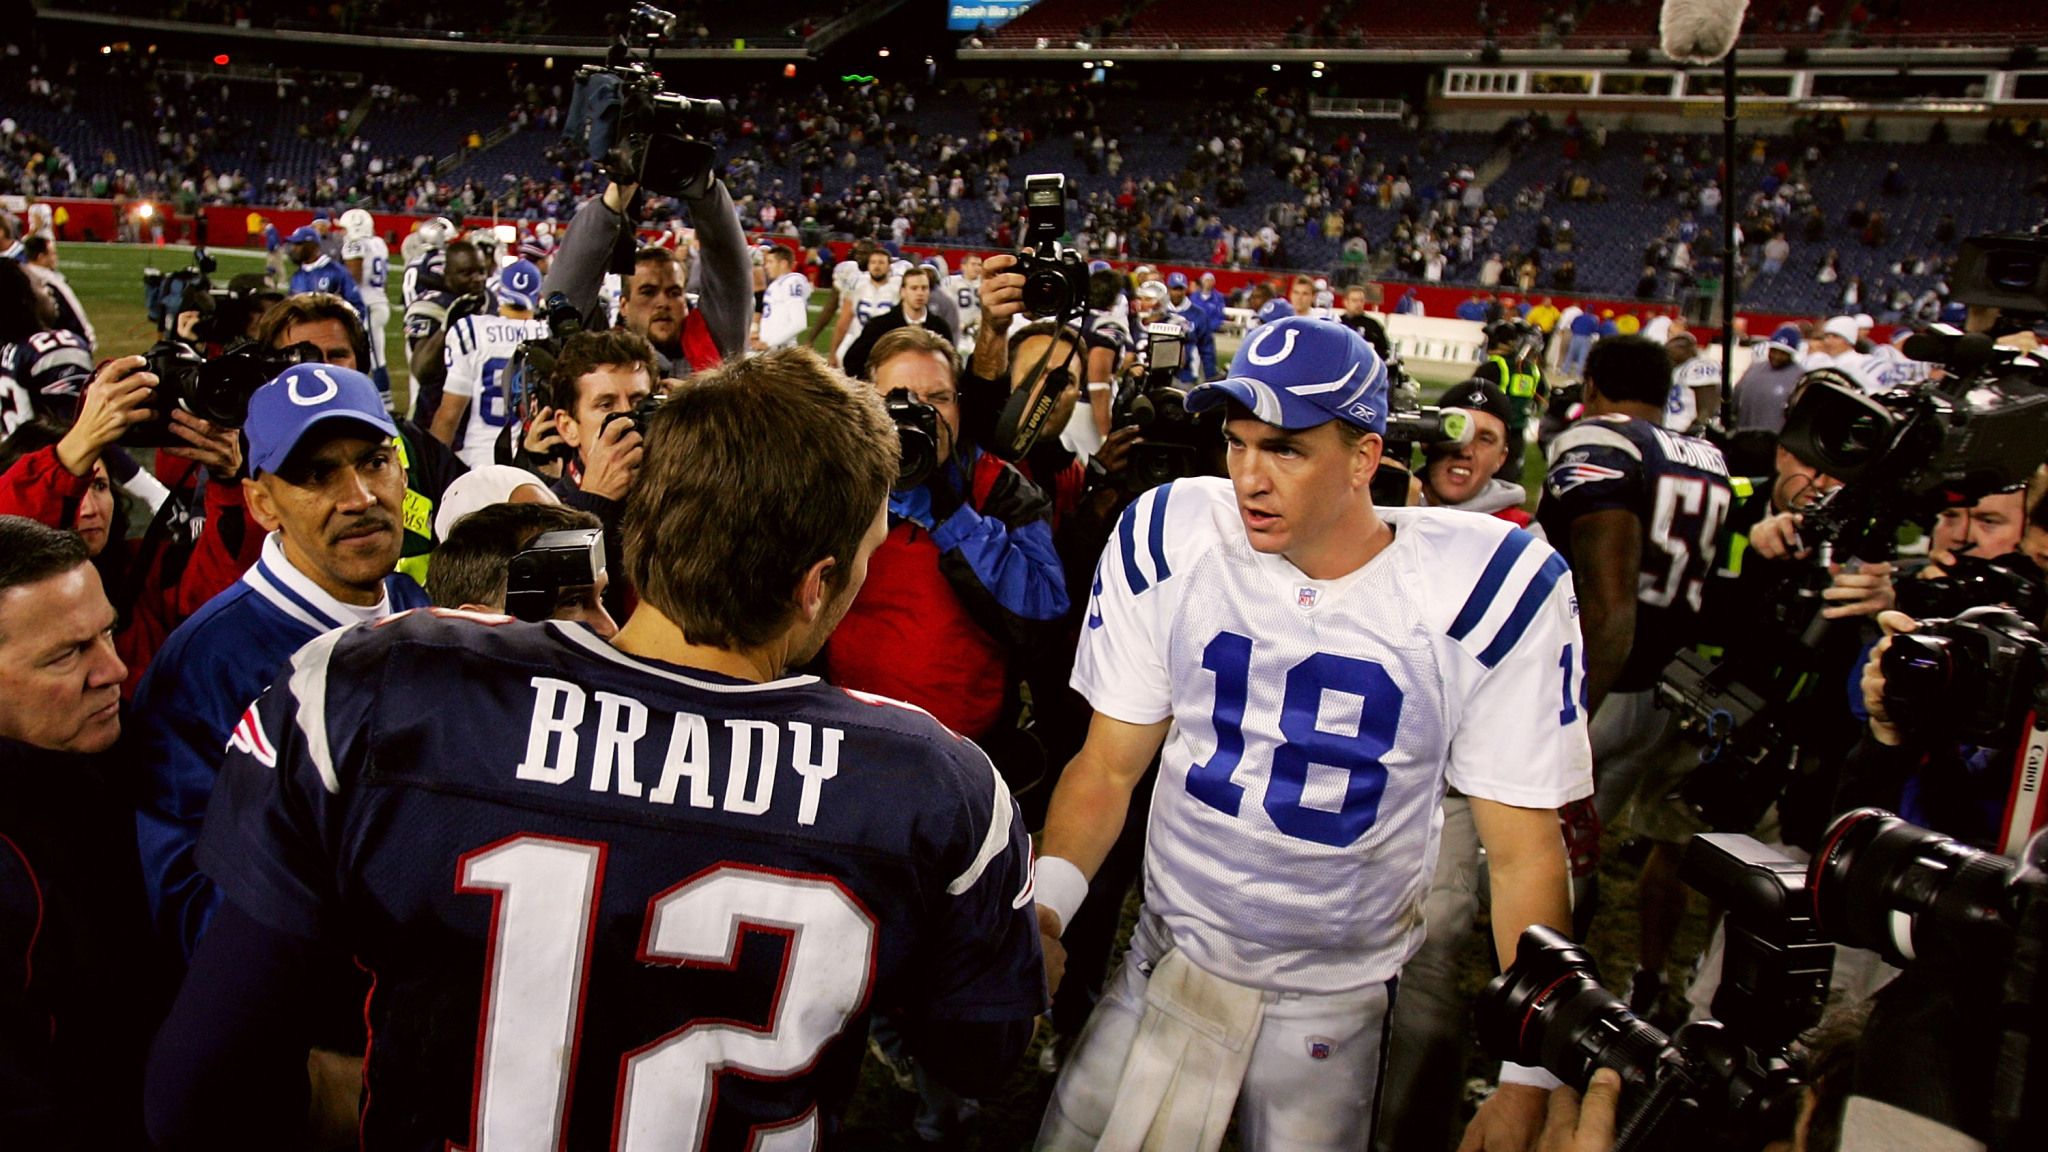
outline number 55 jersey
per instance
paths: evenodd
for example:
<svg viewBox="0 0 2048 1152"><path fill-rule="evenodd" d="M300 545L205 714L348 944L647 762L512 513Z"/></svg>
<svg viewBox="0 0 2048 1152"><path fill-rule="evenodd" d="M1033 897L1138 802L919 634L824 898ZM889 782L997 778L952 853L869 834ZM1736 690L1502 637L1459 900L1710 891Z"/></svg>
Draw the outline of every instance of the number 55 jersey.
<svg viewBox="0 0 2048 1152"><path fill-rule="evenodd" d="M1151 807L1145 863L1146 905L1171 928L1175 944L1203 969L1234 982L1282 992L1337 993L1385 982L1420 945L1446 783L1470 795L1519 807L1548 809L1591 794L1590 759L1581 699L1583 659L1570 576L1563 559L1532 535L1495 518L1439 509L1381 509L1395 539L1363 568L1333 580L1310 580L1284 558L1252 550L1228 480L1198 477L1154 489L1128 509L1099 565L1072 682L1099 713L1143 726L1171 718Z"/></svg>
<svg viewBox="0 0 2048 1152"><path fill-rule="evenodd" d="M236 728L208 814L199 860L233 904L273 929L345 950L374 975L362 1143L369 1149L797 1149L827 1144L857 1075L871 1009L896 1013L908 1033L950 1024L1028 1021L1044 1008L1042 962L1030 894L1030 844L1004 785L980 751L918 710L794 677L759 685L626 656L581 627L418 612L313 640Z"/></svg>

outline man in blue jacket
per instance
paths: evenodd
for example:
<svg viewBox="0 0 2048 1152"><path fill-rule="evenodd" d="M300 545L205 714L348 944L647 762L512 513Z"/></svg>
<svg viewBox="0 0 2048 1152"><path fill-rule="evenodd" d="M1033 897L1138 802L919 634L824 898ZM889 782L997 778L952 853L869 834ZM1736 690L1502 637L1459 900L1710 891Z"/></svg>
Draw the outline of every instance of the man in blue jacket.
<svg viewBox="0 0 2048 1152"><path fill-rule="evenodd" d="M1188 279L1184 272L1172 272L1165 278L1168 295L1167 309L1187 327L1189 344L1197 355L1185 357L1179 378L1183 382L1192 383L1209 378L1213 373L1216 360L1215 333L1220 313L1213 313L1198 299L1188 291ZM1198 355L1205 375L1199 378L1194 374ZM1214 282L1205 280L1205 288Z"/></svg>
<svg viewBox="0 0 2048 1152"><path fill-rule="evenodd" d="M342 297L355 309L366 325L369 321L368 308L354 279L349 273L347 267L323 251L321 236L312 226L301 226L286 239L287 251L296 267L291 276L289 290L292 295L320 292Z"/></svg>
<svg viewBox="0 0 2048 1152"><path fill-rule="evenodd" d="M407 477L393 441L397 433L371 378L348 368L302 363L253 393L246 425L249 479L242 480L247 511L269 534L257 565L170 634L138 689L130 733L132 759L143 773L137 836L150 908L158 932L189 957L220 899L210 880L197 869L193 856L219 764L232 741L262 740L261 734L238 732L236 722L300 646L329 630L429 604L425 593L410 577L394 573L403 545L402 505Z"/></svg>
<svg viewBox="0 0 2048 1152"><path fill-rule="evenodd" d="M1222 328L1226 317L1227 297L1216 289L1216 278L1214 272L1203 272L1199 287L1190 297L1209 314L1208 340L1197 345L1205 380L1218 378L1217 354L1214 337Z"/></svg>

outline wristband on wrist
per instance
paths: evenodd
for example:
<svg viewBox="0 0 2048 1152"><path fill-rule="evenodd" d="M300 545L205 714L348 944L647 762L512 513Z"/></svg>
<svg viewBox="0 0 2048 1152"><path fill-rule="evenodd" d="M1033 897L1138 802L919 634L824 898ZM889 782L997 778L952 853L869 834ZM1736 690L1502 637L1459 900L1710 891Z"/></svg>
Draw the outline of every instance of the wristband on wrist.
<svg viewBox="0 0 2048 1152"><path fill-rule="evenodd" d="M1053 912L1059 920L1062 931L1069 925L1088 894L1089 881L1072 862L1058 856L1043 856L1034 862L1034 882L1035 902Z"/></svg>
<svg viewBox="0 0 2048 1152"><path fill-rule="evenodd" d="M1531 1067L1503 1061L1498 1082L1503 1086L1511 1084L1532 1086L1548 1091L1562 1086L1563 1082L1548 1071L1539 1067Z"/></svg>

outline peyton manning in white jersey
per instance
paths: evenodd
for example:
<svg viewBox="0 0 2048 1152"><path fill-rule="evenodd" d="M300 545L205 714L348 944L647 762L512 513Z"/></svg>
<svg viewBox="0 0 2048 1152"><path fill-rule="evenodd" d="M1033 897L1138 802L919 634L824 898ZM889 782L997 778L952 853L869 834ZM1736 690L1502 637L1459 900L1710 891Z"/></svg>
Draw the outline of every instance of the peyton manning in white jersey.
<svg viewBox="0 0 2048 1152"><path fill-rule="evenodd" d="M547 321L533 317L543 280L537 267L521 259L501 270L491 287L499 306L497 315L480 314L464 316L450 326L444 347L446 374L442 399L433 419L432 434L454 448L467 466L475 470L495 463L494 451L500 432L517 417L517 398L507 394L507 373L514 353L523 342L547 336Z"/></svg>
<svg viewBox="0 0 2048 1152"><path fill-rule="evenodd" d="M1593 789L1582 693L1584 655L1568 566L1549 546L1504 521L1434 508L1375 509L1369 499L1389 402L1386 368L1362 337L1334 321L1288 317L1260 327L1242 348L1230 378L1190 392L1190 410L1224 408L1229 478L1186 478L1148 493L1126 512L1096 574L1072 682L1096 711L1086 742L1053 793L1035 882L1041 929L1057 938L1125 821L1132 789L1159 756L1145 852L1145 902L1133 944L1062 1072L1039 1133L1039 1149L1093 1149L1104 1134L1176 1133L1172 1146L1214 1150L1235 1108L1243 1148L1315 1152L1369 1147L1392 982L1420 942L1447 783L1468 795L1490 862L1496 949L1506 965L1525 926L1569 927L1568 876L1556 808ZM1473 1124L1521 1147L1535 1138L1554 1079L1513 1066Z"/></svg>

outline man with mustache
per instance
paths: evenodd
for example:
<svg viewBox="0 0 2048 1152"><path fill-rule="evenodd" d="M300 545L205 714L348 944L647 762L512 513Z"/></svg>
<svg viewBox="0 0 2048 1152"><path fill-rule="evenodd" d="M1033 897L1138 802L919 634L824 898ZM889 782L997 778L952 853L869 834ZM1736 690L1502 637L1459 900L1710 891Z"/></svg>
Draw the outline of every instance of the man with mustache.
<svg viewBox="0 0 2048 1152"><path fill-rule="evenodd" d="M143 774L143 796L136 820L146 886L156 929L189 956L219 901L217 892L192 857L216 773L242 713L299 647L325 631L429 604L426 594L410 576L394 573L403 542L401 509L407 477L395 446L396 430L371 380L360 372L329 364L299 364L254 393L246 426L249 477L242 481L247 511L269 534L257 565L178 628L166 641L136 694L132 753Z"/></svg>

